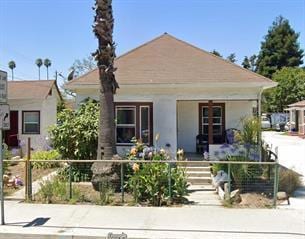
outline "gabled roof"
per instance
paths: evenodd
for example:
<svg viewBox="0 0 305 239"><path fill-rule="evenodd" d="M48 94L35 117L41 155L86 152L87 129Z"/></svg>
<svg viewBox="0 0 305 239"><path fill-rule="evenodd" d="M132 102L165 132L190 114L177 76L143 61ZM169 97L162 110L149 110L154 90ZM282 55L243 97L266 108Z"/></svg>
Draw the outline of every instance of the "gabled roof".
<svg viewBox="0 0 305 239"><path fill-rule="evenodd" d="M300 101L289 105L287 106L291 107L305 107L305 100Z"/></svg>
<svg viewBox="0 0 305 239"><path fill-rule="evenodd" d="M115 74L119 85L174 84L213 83L257 83L258 85L270 87L275 86L276 83L267 78L245 69L239 66L205 51L166 33L126 53L115 59L115 65L118 69ZM81 86L99 84L98 70L95 69L67 83L66 87L72 89Z"/></svg>
<svg viewBox="0 0 305 239"><path fill-rule="evenodd" d="M8 81L8 99L44 99L48 96L51 89L52 89L54 85L59 95L60 98L61 96L57 84L55 80L24 80L22 81Z"/></svg>

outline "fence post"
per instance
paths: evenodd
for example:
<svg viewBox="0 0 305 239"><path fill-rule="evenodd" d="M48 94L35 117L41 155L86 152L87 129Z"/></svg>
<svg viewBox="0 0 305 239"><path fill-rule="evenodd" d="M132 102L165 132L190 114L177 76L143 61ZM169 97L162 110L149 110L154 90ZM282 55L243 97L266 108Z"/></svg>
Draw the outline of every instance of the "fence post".
<svg viewBox="0 0 305 239"><path fill-rule="evenodd" d="M278 155L278 149L276 146L275 151L275 161L274 168L275 166L274 171L274 184L273 201L273 206L276 207L277 203L278 184L279 182L278 183L279 176L279 172Z"/></svg>
<svg viewBox="0 0 305 239"><path fill-rule="evenodd" d="M72 197L72 164L70 161L69 166L69 198L71 201Z"/></svg>
<svg viewBox="0 0 305 239"><path fill-rule="evenodd" d="M231 165L232 164L228 163L228 199L230 199L231 191Z"/></svg>
<svg viewBox="0 0 305 239"><path fill-rule="evenodd" d="M28 188L28 200L30 200L31 202L32 198L32 165L30 160L28 163L28 171L29 169L28 174L28 185L29 183Z"/></svg>
<svg viewBox="0 0 305 239"><path fill-rule="evenodd" d="M169 193L169 200L172 201L172 192L171 177L171 163L168 163L168 185L169 189L168 187Z"/></svg>
<svg viewBox="0 0 305 239"><path fill-rule="evenodd" d="M122 161L121 164L121 202L124 203L124 165Z"/></svg>
<svg viewBox="0 0 305 239"><path fill-rule="evenodd" d="M3 146L3 142L2 137L3 137L2 133L2 129L0 129L0 143L1 141L0 150L0 183L1 203L1 225L5 225L4 208L4 190L3 173L4 168L3 155L3 150L4 152Z"/></svg>
<svg viewBox="0 0 305 239"><path fill-rule="evenodd" d="M27 158L25 164L26 162L25 168L26 172L25 179L25 194L26 200L31 200L32 198L32 187L31 170L31 162L30 164L31 156L31 139L32 138L28 137L27 144Z"/></svg>

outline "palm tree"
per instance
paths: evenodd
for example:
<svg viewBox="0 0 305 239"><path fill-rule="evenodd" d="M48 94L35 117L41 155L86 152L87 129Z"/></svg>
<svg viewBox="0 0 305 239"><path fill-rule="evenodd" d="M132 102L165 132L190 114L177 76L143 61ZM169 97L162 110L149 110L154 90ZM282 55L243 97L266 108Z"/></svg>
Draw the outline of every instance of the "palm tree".
<svg viewBox="0 0 305 239"><path fill-rule="evenodd" d="M12 60L13 61L9 61L8 66L11 70L12 74L12 80L14 80L14 70L16 67L16 63Z"/></svg>
<svg viewBox="0 0 305 239"><path fill-rule="evenodd" d="M43 64L43 60L41 58L37 58L39 59L36 59L35 64L36 64L38 68L39 79L40 81L40 68Z"/></svg>
<svg viewBox="0 0 305 239"><path fill-rule="evenodd" d="M44 66L46 67L47 71L47 80L49 80L49 74L48 69L51 65L51 60L47 58L44 60Z"/></svg>
<svg viewBox="0 0 305 239"><path fill-rule="evenodd" d="M96 0L94 9L96 14L94 21L93 31L98 40L98 49L92 54L97 62L97 66L99 70L100 90L100 114L99 131L97 155L97 159L111 160L116 153L115 136L114 104L114 95L119 87L114 74L115 69L113 65L115 56L115 44L113 40L113 29L114 21L112 13L112 0ZM101 179L101 175L105 172L105 164L100 164L96 162L92 165L93 176L92 183L96 190L97 181Z"/></svg>

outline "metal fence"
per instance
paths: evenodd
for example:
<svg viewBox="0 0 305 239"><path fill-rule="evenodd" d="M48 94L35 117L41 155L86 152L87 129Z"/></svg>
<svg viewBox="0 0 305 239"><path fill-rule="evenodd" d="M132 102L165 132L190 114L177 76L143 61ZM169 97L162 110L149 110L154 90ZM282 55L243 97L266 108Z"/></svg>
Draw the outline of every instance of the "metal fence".
<svg viewBox="0 0 305 239"><path fill-rule="evenodd" d="M225 205L233 205L239 207L269 207L276 206L278 186L278 170L279 166L276 160L267 162L223 161L171 161L127 160L114 160L108 161L99 160L5 160L5 174L8 178L4 182L5 199L21 199L49 203L87 203L103 205L136 205L141 204L157 206L175 204L193 204L187 197L197 189L202 190L208 185L214 185L215 189L221 197ZM100 168L104 168L102 177L93 178L92 163L98 163ZM183 191L186 183L191 187L185 192ZM202 172L203 168L208 171ZM15 176L14 181L10 178ZM112 167L108 168L111 163Z"/></svg>

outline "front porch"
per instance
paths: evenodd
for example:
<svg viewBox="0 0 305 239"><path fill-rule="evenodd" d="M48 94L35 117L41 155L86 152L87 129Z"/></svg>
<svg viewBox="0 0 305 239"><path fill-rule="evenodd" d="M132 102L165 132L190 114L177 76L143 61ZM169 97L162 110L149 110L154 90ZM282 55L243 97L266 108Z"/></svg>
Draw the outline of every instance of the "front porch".
<svg viewBox="0 0 305 239"><path fill-rule="evenodd" d="M196 146L196 136L201 135L205 139L209 146L209 160L217 159L214 152L220 152L224 150L220 148L224 143L228 143L226 131L229 129L234 129L241 130L242 126L241 120L246 117L257 116L259 115L259 104L257 99L242 99L238 100L233 100L181 100L177 101L177 148L183 149L186 153L186 157L190 160L203 160L203 151L200 152Z"/></svg>

